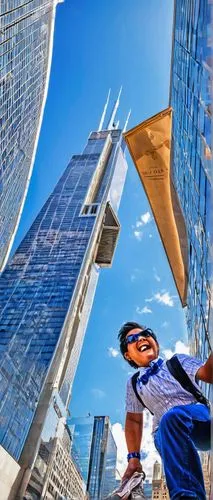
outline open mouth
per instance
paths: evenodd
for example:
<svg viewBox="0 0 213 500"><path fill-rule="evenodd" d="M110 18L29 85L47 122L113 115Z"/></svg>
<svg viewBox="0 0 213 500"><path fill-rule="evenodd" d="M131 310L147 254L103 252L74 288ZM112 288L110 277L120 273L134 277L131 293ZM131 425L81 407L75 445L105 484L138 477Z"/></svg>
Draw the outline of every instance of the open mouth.
<svg viewBox="0 0 213 500"><path fill-rule="evenodd" d="M144 352L150 349L150 345L148 344L144 344L142 345L137 348L140 352Z"/></svg>

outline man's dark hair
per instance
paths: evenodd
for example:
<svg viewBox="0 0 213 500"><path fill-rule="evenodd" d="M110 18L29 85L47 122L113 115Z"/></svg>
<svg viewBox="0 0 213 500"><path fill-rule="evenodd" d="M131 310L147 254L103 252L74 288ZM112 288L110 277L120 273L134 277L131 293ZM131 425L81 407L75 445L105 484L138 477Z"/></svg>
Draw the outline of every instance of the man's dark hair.
<svg viewBox="0 0 213 500"><path fill-rule="evenodd" d="M144 331L147 327L141 325L135 322L127 322L122 325L122 326L119 331L118 338L120 342L120 349L121 353L124 357L124 355L127 351L126 337L129 332L130 331L134 329L139 328ZM131 367L136 368L138 368L138 366L134 361L128 360L125 357L124 359L129 363ZM154 332L149 336L152 336L158 345L157 339L154 333Z"/></svg>

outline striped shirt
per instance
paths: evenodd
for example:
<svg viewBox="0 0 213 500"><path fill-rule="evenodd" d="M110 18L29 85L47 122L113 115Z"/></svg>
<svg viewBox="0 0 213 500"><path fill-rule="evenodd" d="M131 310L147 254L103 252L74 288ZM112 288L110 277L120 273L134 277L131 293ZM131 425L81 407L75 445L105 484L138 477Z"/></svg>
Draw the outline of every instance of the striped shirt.
<svg viewBox="0 0 213 500"><path fill-rule="evenodd" d="M165 413L174 406L185 405L192 403L197 402L194 396L184 389L182 387L178 381L171 375L164 360L158 372L150 377L147 384L145 385L139 382L140 377L144 374L147 368L141 367L137 382L137 391L145 405L154 415L153 420L153 432L157 429L160 420L164 413ZM198 384L196 383L195 376L198 370L203 364L202 360L183 354L176 354L182 366L196 387L199 388ZM140 413L145 409L137 398L133 390L131 378L127 381L126 402L126 411L133 413Z"/></svg>

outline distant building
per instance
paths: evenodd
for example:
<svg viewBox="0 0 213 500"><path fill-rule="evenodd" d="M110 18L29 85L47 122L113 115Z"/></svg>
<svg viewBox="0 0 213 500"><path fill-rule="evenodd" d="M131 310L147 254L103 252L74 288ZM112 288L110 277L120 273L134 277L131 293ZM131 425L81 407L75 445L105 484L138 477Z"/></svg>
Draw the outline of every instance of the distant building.
<svg viewBox="0 0 213 500"><path fill-rule="evenodd" d="M155 480L159 480L161 477L161 463L160 463L156 460L153 466L153 478L152 478L155 482Z"/></svg>
<svg viewBox="0 0 213 500"><path fill-rule="evenodd" d="M83 478L87 485L87 491L91 500L96 500L103 499L109 495L115 488L117 483L116 478L116 471L117 449L114 439L112 435L109 417L104 417L99 417L71 418L68 422L73 438L72 443L71 455L80 468Z"/></svg>
<svg viewBox="0 0 213 500"><path fill-rule="evenodd" d="M71 446L71 434L69 428L58 404L61 401L55 397L54 407L50 408L48 415L48 429L41 434L46 440L42 439L26 491L24 496L26 500L46 500L67 498L74 500L85 500L86 485L81 474L80 470L76 465L70 454Z"/></svg>
<svg viewBox="0 0 213 500"><path fill-rule="evenodd" d="M146 500L152 500L152 484L149 480L145 480L143 484L144 492L144 493Z"/></svg>
<svg viewBox="0 0 213 500"><path fill-rule="evenodd" d="M153 466L152 488L152 500L161 500L161 486L162 482L161 477L161 464L156 460Z"/></svg>
<svg viewBox="0 0 213 500"><path fill-rule="evenodd" d="M163 473L162 465L157 460L154 464L153 468L152 487L152 500L169 500L169 494L165 479L165 477Z"/></svg>
<svg viewBox="0 0 213 500"><path fill-rule="evenodd" d="M8 467L14 467L14 462L20 467L19 478L23 472L28 476L32 470L41 439L45 442L50 440L41 435L44 430L52 425L46 419L50 409L56 415L59 407L62 415L67 414L73 382L79 358L101 268L111 267L120 229L117 213L123 189L127 168L124 152L125 146L122 136L122 129L118 129L118 122L114 126L114 121L119 102L119 96L113 108L107 127L103 128L106 106L97 131L91 133L82 154L74 155L67 167L12 258L1 275L0 280L0 417L2 423L0 435L0 462L3 455ZM23 486L28 480L24 477Z"/></svg>
<svg viewBox="0 0 213 500"><path fill-rule="evenodd" d="M111 427L108 422L107 426L108 428L108 433L106 437L107 441L106 448L106 455L104 469L104 473L102 491L102 495L103 499L106 497L115 489L116 485L116 472L117 452L117 448L112 432Z"/></svg>
<svg viewBox="0 0 213 500"><path fill-rule="evenodd" d="M86 486L83 481L82 477L60 439L61 438L55 438L49 443L43 443L41 444L34 468L25 495L26 500L33 500L38 499L52 500L56 498L69 498L73 500L84 500Z"/></svg>
<svg viewBox="0 0 213 500"><path fill-rule="evenodd" d="M88 416L86 417L72 417L68 419L68 426L70 430L72 437L72 443L71 454L73 459L81 472L83 478L87 486L88 480L89 469L91 450L93 433L94 421L94 417Z"/></svg>
<svg viewBox="0 0 213 500"><path fill-rule="evenodd" d="M165 476L162 476L162 500L169 500L170 498L169 493L166 482Z"/></svg>
<svg viewBox="0 0 213 500"><path fill-rule="evenodd" d="M206 491L206 496L207 500L211 500L211 479L212 475L211 466L211 455L207 453L201 453L201 460L203 473L205 489Z"/></svg>
<svg viewBox="0 0 213 500"><path fill-rule="evenodd" d="M0 42L1 46L0 65L0 83L1 87L0 100L0 243L0 272L6 264L18 226L26 197L32 172L47 93L50 71L53 43L53 38L57 0L48 0L44 2L40 0L27 2L23 0L12 0L8 1L2 1L0 11L1 19Z"/></svg>

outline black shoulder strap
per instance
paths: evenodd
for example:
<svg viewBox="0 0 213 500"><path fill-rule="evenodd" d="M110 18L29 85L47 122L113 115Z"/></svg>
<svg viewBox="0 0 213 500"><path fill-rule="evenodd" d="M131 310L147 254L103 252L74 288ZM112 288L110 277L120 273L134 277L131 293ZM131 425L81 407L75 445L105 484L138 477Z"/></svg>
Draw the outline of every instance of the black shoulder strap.
<svg viewBox="0 0 213 500"><path fill-rule="evenodd" d="M174 378L180 383L183 388L194 396L198 402L206 405L209 406L209 402L208 401L199 389L194 385L182 366L177 356L175 354L171 359L166 361L166 362L168 369Z"/></svg>
<svg viewBox="0 0 213 500"><path fill-rule="evenodd" d="M135 394L140 403L144 406L143 407L148 409L153 416L153 413L147 408L139 394L138 395L137 388L137 379L139 375L140 372L139 371L137 372L133 375L131 379L132 383L132 386Z"/></svg>

